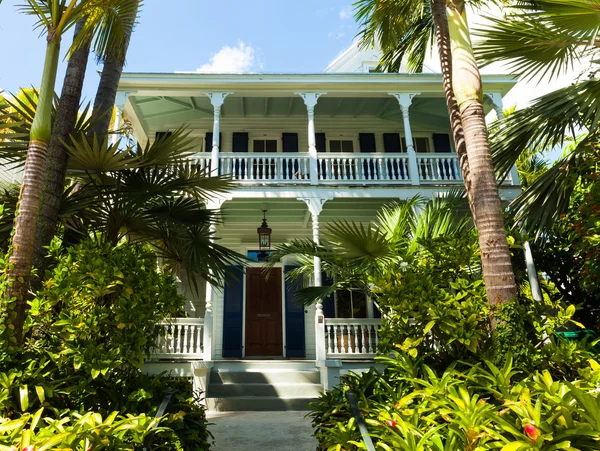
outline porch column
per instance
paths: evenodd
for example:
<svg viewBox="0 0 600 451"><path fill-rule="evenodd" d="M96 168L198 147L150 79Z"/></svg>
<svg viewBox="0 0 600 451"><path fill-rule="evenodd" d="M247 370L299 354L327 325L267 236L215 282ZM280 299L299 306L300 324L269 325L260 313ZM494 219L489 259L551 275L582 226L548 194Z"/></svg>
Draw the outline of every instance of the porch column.
<svg viewBox="0 0 600 451"><path fill-rule="evenodd" d="M500 120L504 118L503 107L503 98L502 93L498 92L488 93L487 96L490 100L495 111L496 112L497 120ZM513 165L510 172L511 180L513 185L520 186L520 180L518 172L516 165Z"/></svg>
<svg viewBox="0 0 600 451"><path fill-rule="evenodd" d="M214 353L213 331L214 327L213 316L213 306L214 292L213 287L208 280L206 284L205 305L204 325L203 338L203 352L205 361L212 361ZM215 211L219 211L224 201L230 199L220 198L209 200L206 204L207 209ZM214 244L216 231L216 223L212 222L209 227L210 241Z"/></svg>
<svg viewBox="0 0 600 451"><path fill-rule="evenodd" d="M316 361L322 361L326 360L325 334L325 327L323 307L323 303L320 299L315 306L315 325ZM333 198L324 198L312 197L310 198L299 198L298 200L304 201L308 207L312 217L312 222L313 240L315 244L320 244L319 231L319 216L322 211L325 202ZM321 288L322 284L321 259L318 257L314 257L314 286Z"/></svg>
<svg viewBox="0 0 600 451"><path fill-rule="evenodd" d="M212 139L211 162L211 175L219 175L219 156L220 134L220 120L221 108L225 99L230 93L205 93L209 97L214 109L213 135Z"/></svg>
<svg viewBox="0 0 600 451"><path fill-rule="evenodd" d="M399 103L403 118L404 126L405 138L407 149L409 168L409 172L411 179L413 185L420 185L420 178L417 158L414 146L409 116L409 109L415 96L419 95L421 93L388 93L397 99Z"/></svg>
<svg viewBox="0 0 600 451"><path fill-rule="evenodd" d="M327 93L296 93L302 97L307 108L308 118L308 141L309 147L310 169L310 180L312 185L318 185L318 155L316 145L315 127L314 118L314 109L320 96Z"/></svg>
<svg viewBox="0 0 600 451"><path fill-rule="evenodd" d="M123 91L117 93L115 104L115 118L113 126L115 132L120 130L122 125L123 108L127 99L131 94L131 92L121 92ZM119 141L121 137L121 133L113 133L111 136L109 141L111 145L115 144Z"/></svg>

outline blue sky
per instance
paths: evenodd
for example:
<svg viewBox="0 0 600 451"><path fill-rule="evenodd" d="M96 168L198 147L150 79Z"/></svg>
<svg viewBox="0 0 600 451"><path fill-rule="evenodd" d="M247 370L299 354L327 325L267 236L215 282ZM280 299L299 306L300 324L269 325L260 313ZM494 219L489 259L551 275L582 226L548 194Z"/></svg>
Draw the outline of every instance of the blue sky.
<svg viewBox="0 0 600 451"><path fill-rule="evenodd" d="M352 17L351 0L146 0L133 36L128 55L126 71L137 72L212 71L231 71L226 69L262 72L321 72L338 54L349 46L358 28ZM25 0L4 0L0 6L0 42L4 43L4 58L0 71L0 89L13 93L21 87L36 86L40 83L45 45L45 40L33 29L34 19L19 12L16 8ZM90 63L83 95L93 100L99 77L96 72L101 68ZM59 93L66 64L63 60L56 80ZM72 37L70 33L63 41L63 51L70 45Z"/></svg>

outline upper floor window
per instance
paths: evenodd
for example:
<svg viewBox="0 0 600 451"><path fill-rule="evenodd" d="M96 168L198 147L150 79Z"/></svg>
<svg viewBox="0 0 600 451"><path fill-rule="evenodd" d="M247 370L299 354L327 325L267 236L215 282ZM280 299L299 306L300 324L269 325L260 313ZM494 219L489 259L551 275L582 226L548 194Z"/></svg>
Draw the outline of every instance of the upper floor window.
<svg viewBox="0 0 600 451"><path fill-rule="evenodd" d="M416 153L427 153L433 151L431 150L430 139L427 137L413 137L414 148ZM406 140L403 136L401 142L402 148L402 152L407 152Z"/></svg>
<svg viewBox="0 0 600 451"><path fill-rule="evenodd" d="M341 152L346 153L354 153L354 143L352 140L344 139L336 139L334 140L329 140L329 151L339 153Z"/></svg>
<svg viewBox="0 0 600 451"><path fill-rule="evenodd" d="M277 152L278 142L274 139L253 139L253 152L262 153L268 152L273 153Z"/></svg>

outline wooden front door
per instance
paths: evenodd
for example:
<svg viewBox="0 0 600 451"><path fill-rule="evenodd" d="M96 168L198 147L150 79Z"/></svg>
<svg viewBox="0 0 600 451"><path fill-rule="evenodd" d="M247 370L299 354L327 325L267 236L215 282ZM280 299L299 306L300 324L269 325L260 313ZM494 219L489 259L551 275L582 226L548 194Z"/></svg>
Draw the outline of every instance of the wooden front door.
<svg viewBox="0 0 600 451"><path fill-rule="evenodd" d="M245 356L262 356L266 357L283 355L282 312L282 277L280 268L272 268L267 275L262 268L247 268L246 287L246 311Z"/></svg>

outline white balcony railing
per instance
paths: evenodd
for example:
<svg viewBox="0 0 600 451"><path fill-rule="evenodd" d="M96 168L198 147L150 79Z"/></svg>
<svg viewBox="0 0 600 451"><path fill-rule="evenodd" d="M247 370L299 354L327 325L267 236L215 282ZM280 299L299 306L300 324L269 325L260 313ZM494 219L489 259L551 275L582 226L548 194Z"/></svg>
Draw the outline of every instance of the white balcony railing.
<svg viewBox="0 0 600 451"><path fill-rule="evenodd" d="M410 183L410 176L408 166L408 156L400 154L365 154L343 153L318 154L318 169L319 181L328 182L344 183L353 182L381 182L385 183L394 182L405 182Z"/></svg>
<svg viewBox="0 0 600 451"><path fill-rule="evenodd" d="M310 183L310 160L308 154L291 153L271 154L251 154L229 153L220 153L220 162L221 174L226 175L231 175L234 180L245 182L250 181L254 181L276 183Z"/></svg>
<svg viewBox="0 0 600 451"><path fill-rule="evenodd" d="M325 345L328 358L372 358L376 355L379 338L379 330L381 326L381 319L335 319L327 318L325 321Z"/></svg>
<svg viewBox="0 0 600 451"><path fill-rule="evenodd" d="M301 184L358 185L438 184L443 185L461 185L463 180L458 157L454 154L418 153L411 158L407 153L318 153L316 163L316 170L311 181L311 160L308 153L279 153L275 154L237 153L219 153L219 174L229 175L235 180L244 184L276 184L297 185ZM211 153L202 153L195 156L192 163L198 170L211 171ZM512 172L510 176L502 182L504 186L516 185Z"/></svg>
<svg viewBox="0 0 600 451"><path fill-rule="evenodd" d="M203 338L204 321L203 318L173 318L159 324L163 330L156 349L154 353L154 358L189 359L202 359L204 347Z"/></svg>
<svg viewBox="0 0 600 451"><path fill-rule="evenodd" d="M462 181L462 175L458 158L456 155L438 154L417 154L417 163L419 170L419 177L422 182L437 182Z"/></svg>

